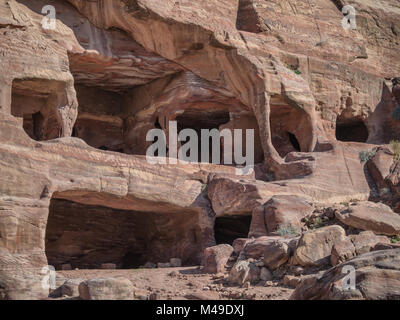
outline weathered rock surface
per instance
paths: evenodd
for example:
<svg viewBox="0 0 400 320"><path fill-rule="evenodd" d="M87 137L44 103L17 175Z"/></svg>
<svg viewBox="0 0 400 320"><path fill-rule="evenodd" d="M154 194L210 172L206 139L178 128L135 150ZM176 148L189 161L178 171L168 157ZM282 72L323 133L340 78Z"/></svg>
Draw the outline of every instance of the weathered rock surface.
<svg viewBox="0 0 400 320"><path fill-rule="evenodd" d="M375 182L379 190L383 189L388 187L385 181L386 177L390 174L390 169L393 163L394 155L389 149L385 148L378 148L375 154L367 163L368 170Z"/></svg>
<svg viewBox="0 0 400 320"><path fill-rule="evenodd" d="M287 262L289 258L290 254L289 246L285 243L280 241L272 241L265 249L263 255L263 261L266 266L271 270L275 270L276 269Z"/></svg>
<svg viewBox="0 0 400 320"><path fill-rule="evenodd" d="M295 262L303 266L321 266L329 263L329 260L331 255L332 247L336 244L344 240L346 236L344 229L336 224L331 226L323 227L307 233L300 238L298 246L294 254Z"/></svg>
<svg viewBox="0 0 400 320"><path fill-rule="evenodd" d="M275 233L279 233L280 228L291 228L295 230L300 233L302 225L301 220L306 217L310 215L313 211L313 206L308 203L305 199L297 196L275 196L269 201L265 204L265 222L267 230L270 234Z"/></svg>
<svg viewBox="0 0 400 320"><path fill-rule="evenodd" d="M81 299L86 300L129 300L133 299L133 287L131 281L127 279L121 278L112 278L108 279L102 278L104 279L92 279L84 281L79 284L79 295Z"/></svg>
<svg viewBox="0 0 400 320"><path fill-rule="evenodd" d="M233 247L227 244L218 245L204 249L204 272L211 273L217 273L224 272L226 267L228 260L232 254L233 250Z"/></svg>
<svg viewBox="0 0 400 320"><path fill-rule="evenodd" d="M372 231L377 234L392 235L400 234L400 215L393 212L390 207L381 203L365 202L353 204L341 211L336 213L336 218L346 225L358 229Z"/></svg>
<svg viewBox="0 0 400 320"><path fill-rule="evenodd" d="M400 249L392 249L372 252L361 255L335 267L323 273L303 279L301 283L292 294L291 299L332 299L336 300L341 299L396 300L400 299L400 272L399 268L400 258ZM343 286L343 282L347 283L347 279L343 279L349 274L344 267L356 269L355 290L346 290L346 286Z"/></svg>
<svg viewBox="0 0 400 320"><path fill-rule="evenodd" d="M230 271L228 280L230 284L234 284L241 285L245 284L246 282L255 283L259 281L261 272L260 268L256 266L253 262L250 262L246 260L236 262Z"/></svg>
<svg viewBox="0 0 400 320"><path fill-rule="evenodd" d="M61 293L63 296L76 297L80 295L79 290L79 285L85 280L81 279L70 279L66 281L65 282L61 287Z"/></svg>
<svg viewBox="0 0 400 320"><path fill-rule="evenodd" d="M371 231L364 231L357 235L350 235L344 240L336 244L332 247L332 251L330 260L332 265L334 266L344 262L358 255L369 252L376 247L377 244L390 244L390 240L384 236L377 236Z"/></svg>

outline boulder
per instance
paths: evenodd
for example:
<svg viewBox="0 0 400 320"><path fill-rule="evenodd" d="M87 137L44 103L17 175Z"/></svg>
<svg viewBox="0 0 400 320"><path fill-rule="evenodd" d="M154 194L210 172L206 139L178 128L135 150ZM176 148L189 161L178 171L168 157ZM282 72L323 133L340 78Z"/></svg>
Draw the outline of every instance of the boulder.
<svg viewBox="0 0 400 320"><path fill-rule="evenodd" d="M331 263L333 266L337 265L358 255L369 252L379 243L385 244L389 244L390 240L384 236L377 236L371 231L364 231L357 235L351 235L344 240L340 242L335 244L332 249L331 258Z"/></svg>
<svg viewBox="0 0 400 320"><path fill-rule="evenodd" d="M264 281L268 281L272 280L273 276L271 272L266 268L264 267L262 267L260 271L260 279Z"/></svg>
<svg viewBox="0 0 400 320"><path fill-rule="evenodd" d="M157 268L170 268L171 266L171 264L169 262L165 263L160 263L162 262L158 263L157 264Z"/></svg>
<svg viewBox="0 0 400 320"><path fill-rule="evenodd" d="M157 266L155 263L151 262L146 262L143 267L144 268L149 269L156 268Z"/></svg>
<svg viewBox="0 0 400 320"><path fill-rule="evenodd" d="M282 238L275 236L264 236L256 239L252 241L249 241L245 246L242 252L246 258L250 258L257 259L262 258L266 249L269 245L275 241L282 239Z"/></svg>
<svg viewBox="0 0 400 320"><path fill-rule="evenodd" d="M116 264L112 263L103 263L105 264L101 264L101 269L106 269L110 270L115 269L117 268Z"/></svg>
<svg viewBox="0 0 400 320"><path fill-rule="evenodd" d="M390 236L400 234L400 216L392 211L388 206L381 203L365 202L361 202L359 203L354 203L345 209L336 212L336 218L346 225L358 229L372 231L377 234L382 234Z"/></svg>
<svg viewBox="0 0 400 320"><path fill-rule="evenodd" d="M81 279L68 279L61 287L61 294L64 296L76 297L80 295L79 292L79 285L85 280Z"/></svg>
<svg viewBox="0 0 400 320"><path fill-rule="evenodd" d="M260 237L268 235L267 234L266 224L265 219L265 207L262 205L255 207L252 212L252 217L248 236L256 238Z"/></svg>
<svg viewBox="0 0 400 320"><path fill-rule="evenodd" d="M400 249L383 250L371 252L360 255L327 271L311 276L304 278L301 283L297 286L290 299L295 300L315 300L326 299L331 300L354 299L379 300L400 300ZM355 288L343 285L352 283L349 280L350 275L349 270L355 270Z"/></svg>
<svg viewBox="0 0 400 320"><path fill-rule="evenodd" d="M356 251L353 243L350 238L347 238L333 245L330 258L330 261L333 267L339 264L356 256Z"/></svg>
<svg viewBox="0 0 400 320"><path fill-rule="evenodd" d="M260 279L260 274L261 270L254 263L247 260L243 260L235 263L231 270L229 274L228 281L230 284L237 285L242 285L247 282L254 283L258 282Z"/></svg>
<svg viewBox="0 0 400 320"><path fill-rule="evenodd" d="M233 247L234 253L238 255L243 249L250 240L251 239L245 238L239 238L234 240L232 245Z"/></svg>
<svg viewBox="0 0 400 320"><path fill-rule="evenodd" d="M182 262L181 259L177 258L172 258L171 257L170 262L171 267L180 267L182 266Z"/></svg>
<svg viewBox="0 0 400 320"><path fill-rule="evenodd" d="M290 275L285 275L283 279L283 281L284 285L291 288L295 288L299 285L303 278Z"/></svg>
<svg viewBox="0 0 400 320"><path fill-rule="evenodd" d="M264 264L271 270L274 270L278 268L282 265L286 263L289 259L290 254L289 247L286 243L279 241L273 241L264 249L263 260Z"/></svg>
<svg viewBox="0 0 400 320"><path fill-rule="evenodd" d="M379 190L383 189L388 187L388 185L385 181L385 179L390 173L390 169L393 162L393 153L387 148L379 147L376 151L375 155L367 162L367 168Z"/></svg>
<svg viewBox="0 0 400 320"><path fill-rule="evenodd" d="M224 272L228 261L233 252L233 246L226 244L222 244L216 246L210 247L205 249L203 257L204 261L204 272L209 273L217 273Z"/></svg>
<svg viewBox="0 0 400 320"><path fill-rule="evenodd" d="M302 197L291 195L279 195L271 198L265 205L265 222L268 234L278 234L282 228L288 229L289 228L300 233L302 226L301 220L313 213L314 207Z"/></svg>
<svg viewBox="0 0 400 320"><path fill-rule="evenodd" d="M335 244L345 240L346 237L345 230L341 227L337 225L333 225L320 228L307 233L301 237L297 248L294 255L295 262L303 266L320 266L328 264L331 254L332 249Z"/></svg>
<svg viewBox="0 0 400 320"><path fill-rule="evenodd" d="M132 284L130 280L125 278L98 278L84 281L80 283L78 289L80 298L84 300L129 300L133 299L133 288Z"/></svg>

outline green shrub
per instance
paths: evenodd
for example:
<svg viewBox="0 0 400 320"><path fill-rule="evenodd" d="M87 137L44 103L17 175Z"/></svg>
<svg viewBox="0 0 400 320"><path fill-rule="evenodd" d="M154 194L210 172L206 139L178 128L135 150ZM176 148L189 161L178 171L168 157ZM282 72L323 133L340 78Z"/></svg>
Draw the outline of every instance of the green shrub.
<svg viewBox="0 0 400 320"><path fill-rule="evenodd" d="M391 142L390 140L390 146L394 154L394 161L395 161L399 160L400 156L400 142L396 140L392 140Z"/></svg>
<svg viewBox="0 0 400 320"><path fill-rule="evenodd" d="M287 68L293 70L291 71L295 71L293 72L298 75L302 74L303 73L299 70L298 69L296 66L290 65L286 65Z"/></svg>
<svg viewBox="0 0 400 320"><path fill-rule="evenodd" d="M359 154L359 158L361 163L364 164L370 160L371 158L375 156L376 152L375 150L371 150L369 151L361 151Z"/></svg>
<svg viewBox="0 0 400 320"><path fill-rule="evenodd" d="M291 235L298 235L298 233L296 229L292 226L290 225L288 226L280 226L279 230L278 228L278 233L280 236Z"/></svg>
<svg viewBox="0 0 400 320"><path fill-rule="evenodd" d="M400 242L400 235L395 235L397 236L393 236L391 239L391 243L396 243Z"/></svg>

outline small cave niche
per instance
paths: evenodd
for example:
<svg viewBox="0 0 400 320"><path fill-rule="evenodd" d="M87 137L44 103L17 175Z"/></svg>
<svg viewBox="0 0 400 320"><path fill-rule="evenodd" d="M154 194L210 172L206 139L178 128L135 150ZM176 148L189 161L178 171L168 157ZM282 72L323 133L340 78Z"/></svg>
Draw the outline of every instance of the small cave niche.
<svg viewBox="0 0 400 320"><path fill-rule="evenodd" d="M220 126L229 122L230 120L230 115L228 111L222 110L216 110L212 111L206 110L188 109L181 114L176 117L178 134L185 129L192 129L197 132L198 140L198 161L201 162L201 147L202 143L201 136L201 130L204 129L210 130L215 129L219 130ZM209 163L213 162L212 161L212 139L210 136L209 145ZM222 146L221 148L221 156L222 154ZM182 145L186 144L183 141Z"/></svg>
<svg viewBox="0 0 400 320"><path fill-rule="evenodd" d="M224 216L215 218L214 232L215 240L217 244L228 244L232 245L233 241L238 238L247 238L250 228L251 220L252 216L234 215L230 216Z"/></svg>
<svg viewBox="0 0 400 320"><path fill-rule="evenodd" d="M260 18L254 6L255 6L252 0L239 0L239 3L237 15L236 28L239 30L254 33L260 33L266 30L266 26L262 23Z"/></svg>
<svg viewBox="0 0 400 320"><path fill-rule="evenodd" d="M336 139L340 141L349 142L360 142L365 143L368 139L369 133L367 127L364 122L360 117L351 118L347 118L339 116L336 122Z"/></svg>
<svg viewBox="0 0 400 320"><path fill-rule="evenodd" d="M11 114L19 120L24 130L32 140L41 141L58 138L61 133L61 124L57 113L58 97L57 92L63 90L64 84L60 82L42 79L15 79L12 84Z"/></svg>
<svg viewBox="0 0 400 320"><path fill-rule="evenodd" d="M306 113L284 103L274 105L274 104L271 105L270 121L271 133L271 138L273 146L281 157L284 157L291 152L302 152L306 151L308 142L312 137L312 130L311 125Z"/></svg>
<svg viewBox="0 0 400 320"><path fill-rule="evenodd" d="M122 210L96 205L88 205L63 199L53 198L50 203L45 239L45 251L49 265L53 265L56 269L60 269L63 264L70 264L73 268L86 269L99 269L103 263L114 263L118 269L134 269L148 262L168 262L170 258L181 258L184 265L194 265L199 263L198 258L202 248L200 242L201 237L198 225L198 218L197 213L174 213L143 212L128 210Z"/></svg>
<svg viewBox="0 0 400 320"><path fill-rule="evenodd" d="M124 153L125 149L124 140L124 119L121 114L121 109L124 102L124 95L118 92L108 91L98 87L91 87L80 85L76 86L77 97L79 104L79 113L73 129L73 136L82 139L89 145L97 149Z"/></svg>

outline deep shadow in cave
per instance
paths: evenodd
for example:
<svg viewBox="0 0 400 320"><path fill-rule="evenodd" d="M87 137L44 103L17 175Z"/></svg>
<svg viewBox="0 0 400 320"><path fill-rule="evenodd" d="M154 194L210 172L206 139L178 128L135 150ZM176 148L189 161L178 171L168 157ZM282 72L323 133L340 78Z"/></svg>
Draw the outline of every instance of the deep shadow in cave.
<svg viewBox="0 0 400 320"><path fill-rule="evenodd" d="M338 117L336 125L336 139L340 141L351 142L349 141L357 142L361 142L365 143L368 139L369 135L368 130L363 120L359 118L346 119L342 119Z"/></svg>
<svg viewBox="0 0 400 320"><path fill-rule="evenodd" d="M45 251L49 264L54 266L59 270L63 264L71 264L72 268L89 269L99 269L103 263L114 263L119 268L125 269L136 268L150 261L155 263L160 262L168 262L170 258L181 258L184 265L193 265L198 264L198 253L201 252L200 236L197 213L175 213L142 212L126 210L118 210L102 206L86 205L71 201L52 198L50 205L45 240Z"/></svg>
<svg viewBox="0 0 400 320"><path fill-rule="evenodd" d="M232 245L233 241L238 238L247 238L249 232L251 220L252 216L242 216L234 215L236 216L231 216L217 217L215 221L214 231L215 239L217 244L228 244Z"/></svg>

